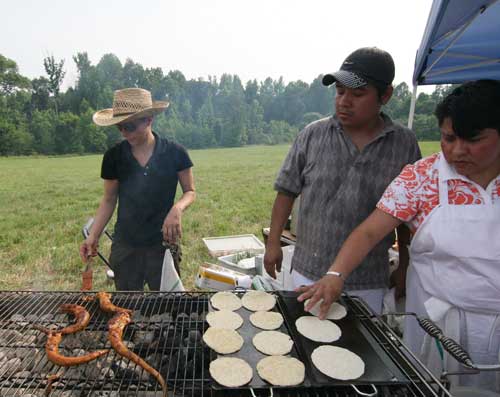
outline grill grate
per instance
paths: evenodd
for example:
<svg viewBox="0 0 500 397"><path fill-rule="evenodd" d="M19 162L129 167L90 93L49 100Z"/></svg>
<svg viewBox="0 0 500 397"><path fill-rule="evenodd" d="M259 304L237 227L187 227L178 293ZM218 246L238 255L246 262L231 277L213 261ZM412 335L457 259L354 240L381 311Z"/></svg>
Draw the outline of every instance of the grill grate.
<svg viewBox="0 0 500 397"><path fill-rule="evenodd" d="M141 368L112 352L92 362L75 367L59 367L47 361L44 349L46 335L33 328L39 326L58 329L72 323L72 316L57 312L62 303L75 303L85 307L91 315L91 320L85 330L75 334L64 336L60 347L63 354L73 356L88 351L109 347L107 340L107 322L110 316L100 310L96 301L87 300L95 294L88 292L7 292L0 292L0 396L45 396L48 392L48 376L57 374L61 376L51 384L50 396L71 397L89 396L102 397L136 396L147 397L161 395L161 386ZM132 350L159 371L167 381L170 396L250 396L250 390L213 388L208 368L212 352L203 345L201 337L208 326L204 320L208 309L208 302L212 293L196 292L189 293L117 292L112 295L113 304L134 310L133 321L125 330L124 339ZM384 323L372 315L360 301L346 296L344 301L360 320L410 381L405 384L383 385L377 386L378 396L432 396L447 395L437 386L428 382L401 351L402 347L400 342ZM348 397L358 395L349 384L332 387L310 387L278 388L273 390L273 396L308 397L339 396ZM254 395L260 397L269 397L270 389L256 389ZM369 388L360 388L366 394L374 391Z"/></svg>

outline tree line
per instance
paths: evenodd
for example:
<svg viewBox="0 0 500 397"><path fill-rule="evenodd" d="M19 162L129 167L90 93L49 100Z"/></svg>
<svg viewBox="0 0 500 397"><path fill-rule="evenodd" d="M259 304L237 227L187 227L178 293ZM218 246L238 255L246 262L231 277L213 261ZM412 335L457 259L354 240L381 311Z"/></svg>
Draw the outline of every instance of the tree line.
<svg viewBox="0 0 500 397"><path fill-rule="evenodd" d="M169 100L170 105L167 111L155 118L154 129L159 134L173 139L188 148L231 147L258 144L277 144L291 142L301 128L313 121L333 113L335 88L322 86L320 75L309 84L300 80L287 83L281 78L275 80L268 78L263 81L251 80L244 84L237 75L224 74L218 78L210 76L206 79L187 79L181 71L173 70L165 74L161 68L146 68L128 58L124 64L113 54L105 54L96 65L92 65L85 51L73 56L78 75L75 84L62 92L61 87L65 74L65 60L57 60L51 55L42 60L46 75L31 79L20 74L16 62L0 54L0 155L11 155L87 153L101 153L122 138L116 128L99 128L92 123L92 115L96 110L111 107L114 90L129 87L141 87L151 91L154 100ZM420 140L438 140L439 133L433 112L436 104L451 87L438 86L432 94L420 93L417 102L414 129ZM394 119L406 125L412 95L406 83L400 83L395 88L393 97L384 110Z"/></svg>

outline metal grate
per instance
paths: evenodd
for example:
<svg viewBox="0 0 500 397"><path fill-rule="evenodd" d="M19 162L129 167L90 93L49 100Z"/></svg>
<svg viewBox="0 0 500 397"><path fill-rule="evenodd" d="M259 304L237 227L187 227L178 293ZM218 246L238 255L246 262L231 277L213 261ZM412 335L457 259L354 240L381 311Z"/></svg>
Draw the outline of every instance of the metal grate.
<svg viewBox="0 0 500 397"><path fill-rule="evenodd" d="M84 306L91 315L91 321L84 331L71 335L64 336L60 346L63 354L72 356L110 346L107 340L107 322L110 316L99 309L97 302L88 300L94 294L89 292L0 292L0 396L44 396L48 394L48 376L61 375L51 386L50 396L73 397L81 396L110 397L128 396L147 397L161 395L161 386L141 368L117 355L112 350L106 355L92 362L75 367L59 367L47 361L44 349L46 335L37 330L34 326L61 328L72 322L71 316L57 312L62 303L75 303ZM160 372L167 381L170 396L251 396L250 390L244 388L232 389L213 387L208 368L213 353L202 344L202 335L208 326L204 320L208 310L208 302L212 293L195 292L189 293L163 293L119 292L113 294L112 301L116 305L134 310L133 321L125 330L124 339L132 350ZM377 385L378 396L438 396L447 395L443 388L429 380L425 368L420 368L403 354L404 347L384 322L372 314L361 301L346 296L343 301L373 336L380 346L395 363L408 380L403 384ZM337 385L329 387L311 387L279 388L273 389L273 396L307 397L340 396L347 397L360 395L349 385ZM253 390L257 397L269 397L270 388ZM363 393L372 393L373 389L361 387ZM277 309L283 312L283 307L279 304Z"/></svg>
<svg viewBox="0 0 500 397"><path fill-rule="evenodd" d="M75 367L59 367L47 361L44 349L46 335L37 330L33 326L62 328L73 320L67 315L57 313L61 303L75 303L84 306L91 315L91 321L84 331L71 335L64 336L60 346L63 355L77 355L81 349L88 351L109 347L107 340L107 322L110 316L100 311L97 302L81 299L93 295L88 293L4 292L0 295L0 396L44 396L48 383L48 376L57 374L61 377L53 383L50 396L148 396L161 395L161 388L155 380L139 367L111 351L106 355L92 362ZM208 302L208 295L180 293L170 294L142 293L117 293L113 295L113 304L134 310L133 321L126 329L124 338L129 344L129 348L142 357L162 374L167 381L169 392L175 395L198 396L208 395L210 380L208 376L208 349L202 346L201 337L206 327L204 320Z"/></svg>

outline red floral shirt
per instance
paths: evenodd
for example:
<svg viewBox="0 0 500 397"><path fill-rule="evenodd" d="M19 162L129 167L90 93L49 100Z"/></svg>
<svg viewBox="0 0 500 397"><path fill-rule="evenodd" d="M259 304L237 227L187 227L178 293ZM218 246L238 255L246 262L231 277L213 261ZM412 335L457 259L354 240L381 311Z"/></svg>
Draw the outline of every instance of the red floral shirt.
<svg viewBox="0 0 500 397"><path fill-rule="evenodd" d="M420 160L413 164L407 165L398 176L389 185L378 203L377 208L405 222L414 233L429 214L439 203L439 195L438 176L440 172L446 178L448 186L448 203L454 205L483 205L490 196L492 201L500 206L500 174L491 182L485 191L478 185L458 173L444 161L440 161L442 154L437 153Z"/></svg>

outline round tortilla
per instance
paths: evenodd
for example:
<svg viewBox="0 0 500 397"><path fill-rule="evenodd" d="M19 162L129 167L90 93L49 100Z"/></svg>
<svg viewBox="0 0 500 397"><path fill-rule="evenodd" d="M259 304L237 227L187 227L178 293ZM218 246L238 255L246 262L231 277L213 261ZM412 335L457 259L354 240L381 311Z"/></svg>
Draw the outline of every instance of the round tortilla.
<svg viewBox="0 0 500 397"><path fill-rule="evenodd" d="M246 292L242 298L242 303L245 308L252 311L268 311L274 308L276 301L275 296L264 291L251 290Z"/></svg>
<svg viewBox="0 0 500 397"><path fill-rule="evenodd" d="M232 311L240 309L242 307L242 303L237 295L229 291L221 291L213 295L210 299L211 305L215 308L221 310L228 310Z"/></svg>
<svg viewBox="0 0 500 397"><path fill-rule="evenodd" d="M291 351L293 346L293 342L289 335L283 333L278 331L262 331L253 336L252 342L256 349L261 352L268 355L286 355Z"/></svg>
<svg viewBox="0 0 500 397"><path fill-rule="evenodd" d="M298 332L305 337L311 340L318 342L330 343L339 339L341 335L341 331L338 326L329 320L320 320L319 318L312 316L302 316L296 320L295 324Z"/></svg>
<svg viewBox="0 0 500 397"><path fill-rule="evenodd" d="M354 353L346 349L334 346L326 345L317 348L312 352L311 357L314 366L322 373L332 378L342 380L349 380L356 379L362 376L365 369L365 365L362 359Z"/></svg>
<svg viewBox="0 0 500 397"><path fill-rule="evenodd" d="M240 315L229 310L222 310L218 311L207 313L206 320L210 326L210 327L227 329L234 330L238 329L243 324L243 320Z"/></svg>
<svg viewBox="0 0 500 397"><path fill-rule="evenodd" d="M223 354L228 354L233 353L240 350L243 345L243 339L236 331L227 329L220 328L210 327L205 332L203 336L203 341L212 349L218 353Z"/></svg>
<svg viewBox="0 0 500 397"><path fill-rule="evenodd" d="M220 384L227 387L237 387L242 386L250 382L253 376L253 370L247 362L239 358L231 357L220 357L210 363L209 367L209 371L213 379L217 381Z"/></svg>
<svg viewBox="0 0 500 397"><path fill-rule="evenodd" d="M303 382L305 375L305 367L303 363L296 358L284 356L270 356L262 359L257 363L256 369L260 377L271 384L277 386L294 386Z"/></svg>
<svg viewBox="0 0 500 397"><path fill-rule="evenodd" d="M343 318L347 315L347 311L344 306L336 302L333 302L330 307L325 318L332 320L339 320ZM317 317L319 316L320 309L320 305L323 301L321 300L315 304L308 312ZM309 299L304 302L304 308L308 304L310 300Z"/></svg>
<svg viewBox="0 0 500 397"><path fill-rule="evenodd" d="M250 322L256 327L266 330L274 330L280 328L284 321L283 317L280 313L271 311L258 311L251 314L249 318Z"/></svg>

